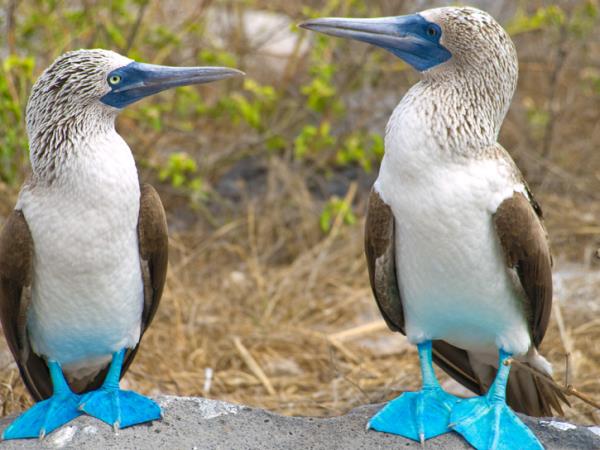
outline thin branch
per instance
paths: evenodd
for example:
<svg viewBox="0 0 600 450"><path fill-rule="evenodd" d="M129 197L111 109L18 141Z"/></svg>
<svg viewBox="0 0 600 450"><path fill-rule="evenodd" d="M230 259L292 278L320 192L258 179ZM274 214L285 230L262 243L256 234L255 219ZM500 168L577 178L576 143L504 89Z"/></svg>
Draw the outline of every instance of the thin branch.
<svg viewBox="0 0 600 450"><path fill-rule="evenodd" d="M233 337L233 342L236 348L242 359L251 371L255 376L261 383L265 388L270 395L276 395L276 392L272 384L258 363L243 344L238 336Z"/></svg>
<svg viewBox="0 0 600 450"><path fill-rule="evenodd" d="M18 6L19 0L10 0L7 5L6 12L6 26L7 46L8 54L16 54L16 35L15 31L16 25L16 11Z"/></svg>
<svg viewBox="0 0 600 450"><path fill-rule="evenodd" d="M124 51L125 54L128 54L132 47L141 25L146 9L150 2L147 0L140 4L137 15L135 23L129 34Z"/></svg>
<svg viewBox="0 0 600 450"><path fill-rule="evenodd" d="M378 332L383 330L387 330L387 325L384 320L377 320L372 322L371 322L340 331L329 335L329 339L341 342L354 339L371 333Z"/></svg>
<svg viewBox="0 0 600 450"><path fill-rule="evenodd" d="M560 75L564 66L568 56L567 46L569 19L561 26L558 44L558 49L556 63L550 75L550 90L548 102L549 108L549 117L545 128L542 146L542 158L549 158L553 146L554 130L555 123L559 112L555 106L558 88L558 83L560 79Z"/></svg>

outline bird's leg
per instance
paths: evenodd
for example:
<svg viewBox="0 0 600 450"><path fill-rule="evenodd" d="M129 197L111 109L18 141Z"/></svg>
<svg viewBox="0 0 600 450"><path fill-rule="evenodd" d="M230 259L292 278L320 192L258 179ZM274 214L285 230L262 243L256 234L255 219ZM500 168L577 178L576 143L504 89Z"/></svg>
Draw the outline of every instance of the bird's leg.
<svg viewBox="0 0 600 450"><path fill-rule="evenodd" d="M99 389L83 395L79 404L79 409L89 415L97 418L112 426L115 430L161 418L161 409L153 400L131 391L127 391L119 389L119 381L124 357L125 348L113 354L112 361L103 384Z"/></svg>
<svg viewBox="0 0 600 450"><path fill-rule="evenodd" d="M422 389L417 392L406 392L399 397L391 401L369 421L368 427L376 430L400 435L422 443L427 439L450 431L448 427L451 409L458 399L442 390L435 375L432 364L432 344L430 340L418 345L418 349L422 376Z"/></svg>
<svg viewBox="0 0 600 450"><path fill-rule="evenodd" d="M2 439L42 438L47 434L82 414L78 409L78 405L80 397L72 392L63 374L62 369L59 363L55 361L48 361L48 366L53 387L53 395L49 398L39 402L23 413L5 429L2 435Z"/></svg>
<svg viewBox="0 0 600 450"><path fill-rule="evenodd" d="M510 365L505 362L512 356L501 349L499 353L499 368L493 384L484 396L461 400L454 407L451 414L451 428L462 435L472 446L479 450L521 449L526 450L543 450L543 447L531 431L506 404L506 390L510 369Z"/></svg>

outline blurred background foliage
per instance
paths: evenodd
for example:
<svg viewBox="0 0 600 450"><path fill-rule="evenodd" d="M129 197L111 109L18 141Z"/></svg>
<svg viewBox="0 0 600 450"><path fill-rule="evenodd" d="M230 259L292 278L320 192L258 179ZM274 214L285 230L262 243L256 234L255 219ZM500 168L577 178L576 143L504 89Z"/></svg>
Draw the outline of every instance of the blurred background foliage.
<svg viewBox="0 0 600 450"><path fill-rule="evenodd" d="M410 347L383 350L372 342L390 339L391 334L378 326L346 344L332 338L337 331L379 319L369 291L362 255L360 236L366 198L384 151L383 135L387 118L408 87L418 81L418 74L388 53L360 44L308 33L294 25L308 17L400 15L451 2L419 0L333 0L293 2L281 0L213 0L166 2L154 0L0 0L0 214L8 214L28 173L28 150L23 114L31 86L37 77L60 53L79 48L108 48L143 62L173 65L227 65L245 70L247 78L162 93L122 112L117 128L131 146L143 180L157 186L168 213L171 233L171 267L164 303L130 380L141 390L215 396L266 406L288 413L333 414L360 403L388 398L394 389L419 385ZM600 13L598 0L548 1L480 0L469 3L491 12L513 36L519 55L521 80L499 140L514 157L543 206L559 267L577 263L577 273L594 270L600 239ZM556 362L571 352L575 371L585 375L599 368L590 363L600 355L598 322L590 325L575 311L565 329L558 327L549 336L558 342L549 353ZM263 386L240 358L230 338L235 334L244 339L276 387ZM5 413L27 402L9 358L4 371ZM201 391L204 367L216 369L212 392ZM571 413L582 421L599 419L583 406ZM600 392L600 384L581 377L592 392ZM164 365L151 361L169 347ZM308 344L315 350L311 360L301 356ZM600 309L594 294L589 301Z"/></svg>

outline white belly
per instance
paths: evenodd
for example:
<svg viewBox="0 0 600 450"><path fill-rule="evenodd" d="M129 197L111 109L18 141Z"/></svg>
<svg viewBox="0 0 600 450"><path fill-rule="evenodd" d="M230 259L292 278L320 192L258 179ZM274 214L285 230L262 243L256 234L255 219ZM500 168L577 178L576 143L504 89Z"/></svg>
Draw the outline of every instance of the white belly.
<svg viewBox="0 0 600 450"><path fill-rule="evenodd" d="M524 186L508 183L488 161L478 161L469 166L447 166L435 176L403 180L383 166L375 186L382 197L391 207L396 218L396 253L398 277L405 315L407 336L411 342L417 343L432 339L442 339L461 348L478 352L495 353L499 347L511 353L522 354L529 349L530 339L521 296L511 272L506 267L499 242L494 229L492 215L501 201Z"/></svg>
<svg viewBox="0 0 600 450"><path fill-rule="evenodd" d="M139 256L137 230L140 190L134 163L128 150L108 155L112 162L101 171L96 171L107 161L95 161L86 177L74 179L68 185L44 190L34 188L23 192L19 202L30 228L34 243L32 300L28 313L28 332L33 350L37 353L62 364L66 372L75 377L94 371L109 361L112 353L122 348L133 348L139 340L141 317L143 306L143 286Z"/></svg>

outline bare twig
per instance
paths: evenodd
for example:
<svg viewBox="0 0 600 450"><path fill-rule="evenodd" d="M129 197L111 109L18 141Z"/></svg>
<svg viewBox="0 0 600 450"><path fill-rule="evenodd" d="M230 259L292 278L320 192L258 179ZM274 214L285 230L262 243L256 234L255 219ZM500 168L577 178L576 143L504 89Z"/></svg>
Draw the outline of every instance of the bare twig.
<svg viewBox="0 0 600 450"><path fill-rule="evenodd" d="M132 47L136 37L138 34L146 9L150 2L146 0L139 5L139 7L135 23L131 30L126 42L126 45L124 49L125 54L129 53Z"/></svg>
<svg viewBox="0 0 600 450"><path fill-rule="evenodd" d="M333 367L334 371L346 381L360 392L364 398L368 403L372 403L369 395L361 386L345 373L341 370L336 362L334 353L330 351L330 361Z"/></svg>
<svg viewBox="0 0 600 450"><path fill-rule="evenodd" d="M233 338L233 342L238 352L245 363L252 372L256 377L263 385L267 391L271 395L275 395L276 392L272 384L260 366L248 350L242 343L240 338L236 336Z"/></svg>
<svg viewBox="0 0 600 450"><path fill-rule="evenodd" d="M565 365L566 369L565 370L565 387L568 387L570 384L570 380L571 378L570 373L571 369L570 364L570 358L571 354L567 353L566 355L565 353Z"/></svg>
<svg viewBox="0 0 600 450"><path fill-rule="evenodd" d="M314 261L312 270L309 276L306 284L309 290L314 287L316 278L319 271L322 267L322 263L327 255L332 243L334 242L338 235L344 220L344 210L340 208L340 210L334 219L331 229L326 239L321 243L320 250ZM351 208L352 203L357 192L358 186L357 181L352 181L346 195L343 200L344 204Z"/></svg>
<svg viewBox="0 0 600 450"><path fill-rule="evenodd" d="M568 54L566 47L566 42L568 38L568 24L563 24L561 28L558 44L558 49L555 66L550 74L550 94L548 99L549 111L549 117L545 127L544 135L542 143L542 158L549 158L552 149L555 124L559 111L555 106L558 88L558 84L562 70L566 61Z"/></svg>
<svg viewBox="0 0 600 450"><path fill-rule="evenodd" d="M15 18L18 5L18 0L10 0L7 5L6 10L6 28L7 46L8 54L16 54L16 35L15 30L16 22Z"/></svg>
<svg viewBox="0 0 600 450"><path fill-rule="evenodd" d="M557 302L553 302L553 307L554 317L556 321L558 327L560 339L564 350L566 354L572 354L573 348L572 340L569 334L566 329L560 304Z"/></svg>
<svg viewBox="0 0 600 450"><path fill-rule="evenodd" d="M360 358L359 358L353 353L342 343L333 338L329 337L328 340L332 346L339 350L346 358L356 364L360 363Z"/></svg>
<svg viewBox="0 0 600 450"><path fill-rule="evenodd" d="M329 339L332 339L341 342L353 339L363 335L373 333L379 331L386 330L387 326L384 320L378 320L364 324L348 329L335 333L329 335Z"/></svg>

